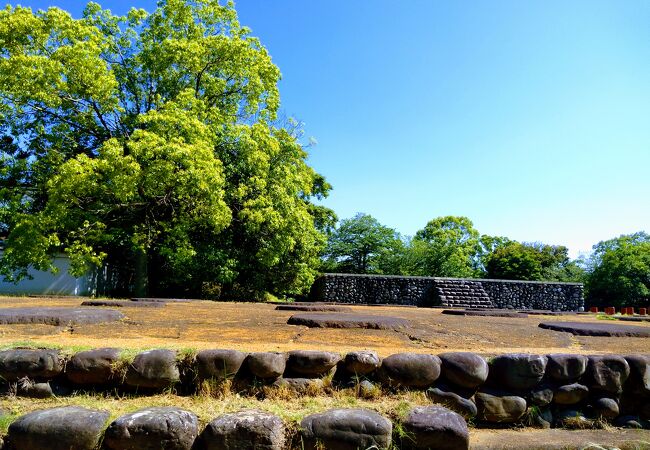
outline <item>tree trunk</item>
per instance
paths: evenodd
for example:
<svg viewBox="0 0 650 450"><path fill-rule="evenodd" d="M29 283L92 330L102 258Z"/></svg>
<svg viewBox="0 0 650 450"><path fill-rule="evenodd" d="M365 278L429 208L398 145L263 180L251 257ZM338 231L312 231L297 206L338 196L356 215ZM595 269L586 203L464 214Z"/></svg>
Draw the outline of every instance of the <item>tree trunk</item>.
<svg viewBox="0 0 650 450"><path fill-rule="evenodd" d="M148 257L147 252L141 249L137 249L135 253L135 276L134 295L137 297L146 297L148 294Z"/></svg>

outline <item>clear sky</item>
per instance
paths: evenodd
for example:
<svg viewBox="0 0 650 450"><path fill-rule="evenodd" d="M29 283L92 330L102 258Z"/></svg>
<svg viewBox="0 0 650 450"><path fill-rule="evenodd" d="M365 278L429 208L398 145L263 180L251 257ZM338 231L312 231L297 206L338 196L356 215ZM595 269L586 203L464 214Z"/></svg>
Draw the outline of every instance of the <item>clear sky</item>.
<svg viewBox="0 0 650 450"><path fill-rule="evenodd" d="M284 75L280 88L283 112L304 121L306 134L319 142L311 151L310 163L335 186L326 202L342 219L363 211L409 236L437 215L465 215L472 219L479 232L522 240L567 245L574 256L601 240L640 230L650 231L650 2L643 0L436 1L432 0L238 0L240 21L260 37ZM151 10L156 3L150 0L98 1L119 14L134 6ZM20 2L37 9L57 5L79 16L83 2L54 0Z"/></svg>

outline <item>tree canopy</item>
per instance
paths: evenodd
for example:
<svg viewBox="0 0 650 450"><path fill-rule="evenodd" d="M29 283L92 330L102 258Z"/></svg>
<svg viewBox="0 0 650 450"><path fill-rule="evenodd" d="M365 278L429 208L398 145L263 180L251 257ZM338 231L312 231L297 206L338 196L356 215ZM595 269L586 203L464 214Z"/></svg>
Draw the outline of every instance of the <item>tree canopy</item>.
<svg viewBox="0 0 650 450"><path fill-rule="evenodd" d="M338 227L334 230L329 237L325 255L325 269L345 273L391 273L391 260L400 254L400 246L402 245L399 234L394 230L382 225L373 217L367 214L359 213L353 217L342 220Z"/></svg>
<svg viewBox="0 0 650 450"><path fill-rule="evenodd" d="M52 255L62 251L71 257L75 274L106 263L132 269L135 285L142 290L175 290L196 294L205 281L217 282L228 291L296 293L310 286L325 238L321 230L332 223L332 212L313 203L313 198L326 196L331 186L306 163L307 152L300 142L300 129L277 125L279 71L261 42L239 23L233 3L221 5L215 0L161 0L153 13L134 8L125 16L117 16L90 2L79 20L58 8L35 12L28 8L8 6L0 12L0 161L0 232L9 233L0 269L9 279L27 275L27 268L52 269Z"/></svg>
<svg viewBox="0 0 650 450"><path fill-rule="evenodd" d="M593 253L588 263L588 269L586 286L589 299L598 304L620 306L645 306L650 299L650 235L644 232L640 232L600 242L593 247Z"/></svg>

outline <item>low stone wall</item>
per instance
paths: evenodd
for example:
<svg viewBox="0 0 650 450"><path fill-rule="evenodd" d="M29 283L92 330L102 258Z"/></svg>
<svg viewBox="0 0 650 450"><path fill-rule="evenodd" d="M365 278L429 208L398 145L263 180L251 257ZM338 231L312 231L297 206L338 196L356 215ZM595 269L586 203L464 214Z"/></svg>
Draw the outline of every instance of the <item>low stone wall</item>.
<svg viewBox="0 0 650 450"><path fill-rule="evenodd" d="M539 282L483 279L467 279L373 275L335 274L324 274L315 281L311 290L310 299L314 301L362 304L394 304L401 305L434 306L487 307L522 309L538 309L572 311L584 307L583 285L579 283Z"/></svg>
<svg viewBox="0 0 650 450"><path fill-rule="evenodd" d="M438 354L398 353L382 359L373 351L357 351L342 355L331 352L298 350L285 353L266 352L252 353L221 349L203 350L195 354L179 354L172 350L160 349L139 353L132 359L125 359L117 349L107 348L81 352L65 358L56 350L19 349L0 351L0 372L7 394L42 398L54 395L60 396L83 390L145 395L171 389L181 395L201 395L205 387L226 382L241 395L264 396L274 389L284 389L300 395L312 395L338 389L352 389L353 395L374 400L385 393L406 390L425 390L432 403L441 404L466 418L489 426L499 424L525 424L542 427L560 426L584 428L608 421L621 426L648 427L650 417L650 355L600 355L590 356L570 354L503 354L487 359L477 354L462 352Z"/></svg>

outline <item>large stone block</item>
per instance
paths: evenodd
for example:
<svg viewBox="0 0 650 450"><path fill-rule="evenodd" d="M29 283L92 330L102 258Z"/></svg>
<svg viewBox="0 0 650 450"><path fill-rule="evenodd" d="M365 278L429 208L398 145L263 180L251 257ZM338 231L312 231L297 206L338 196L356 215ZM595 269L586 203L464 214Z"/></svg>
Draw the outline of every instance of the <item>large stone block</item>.
<svg viewBox="0 0 650 450"><path fill-rule="evenodd" d="M0 351L0 377L6 381L15 381L22 378L27 377L31 379L47 379L52 378L60 374L62 370L62 364L60 359L58 350L40 349L16 349Z"/></svg>
<svg viewBox="0 0 650 450"><path fill-rule="evenodd" d="M396 387L402 387L425 388L430 386L437 380L440 375L441 369L441 361L439 357L434 355L413 353L398 353L386 357L383 361L379 373L383 383Z"/></svg>
<svg viewBox="0 0 650 450"><path fill-rule="evenodd" d="M381 359L375 351L364 350L362 351L357 351L349 352L345 357L343 363L345 370L348 374L360 376L367 375L373 372L381 366Z"/></svg>
<svg viewBox="0 0 650 450"><path fill-rule="evenodd" d="M323 413L310 415L304 418L301 423L301 431L306 450L321 448L343 450L351 450L375 448L380 449L389 449L391 442L392 424L389 420L373 411L362 409L334 409Z"/></svg>
<svg viewBox="0 0 650 450"><path fill-rule="evenodd" d="M289 352L286 367L286 374L307 377L318 377L327 374L339 362L341 358L339 354L331 352L299 350Z"/></svg>
<svg viewBox="0 0 650 450"><path fill-rule="evenodd" d="M119 417L110 424L105 433L104 446L110 450L190 450L194 444L198 434L198 418L192 413L182 409L171 407L150 407Z"/></svg>
<svg viewBox="0 0 650 450"><path fill-rule="evenodd" d="M113 368L119 359L120 350L113 348L102 348L92 350L79 352L73 356L66 366L66 377L75 384L86 385L107 385L114 381L114 372Z"/></svg>
<svg viewBox="0 0 650 450"><path fill-rule="evenodd" d="M488 422L499 423L512 423L516 422L525 414L527 406L526 400L521 397L495 391L485 391L475 393L475 400L478 412L477 417L481 420Z"/></svg>
<svg viewBox="0 0 650 450"><path fill-rule="evenodd" d="M197 373L200 379L217 379L224 380L234 377L239 371L242 364L246 357L246 354L236 350L214 349L204 350L197 353L195 361Z"/></svg>
<svg viewBox="0 0 650 450"><path fill-rule="evenodd" d="M505 354L494 357L490 363L489 383L493 386L502 390L519 392L529 390L538 384L544 376L547 363L547 356L527 354Z"/></svg>
<svg viewBox="0 0 650 450"><path fill-rule="evenodd" d="M557 381L563 382L576 380L584 374L586 370L588 359L585 355L566 354L547 354L548 361L546 369L546 374L551 378Z"/></svg>
<svg viewBox="0 0 650 450"><path fill-rule="evenodd" d="M160 389L169 387L180 380L180 374L176 360L176 352L164 349L146 351L138 354L128 368L126 376L126 383L128 386L153 389Z"/></svg>
<svg viewBox="0 0 650 450"><path fill-rule="evenodd" d="M623 386L630 373L630 368L627 362L623 357L614 355L599 355L597 356L589 356L585 379L586 383L589 388L614 394L621 394Z"/></svg>
<svg viewBox="0 0 650 450"><path fill-rule="evenodd" d="M650 394L650 355L631 355L624 357L630 369L629 375L625 384L625 390L642 395L646 395Z"/></svg>
<svg viewBox="0 0 650 450"><path fill-rule="evenodd" d="M473 353L465 352L454 352L450 353L445 353L438 355L442 363L442 376L449 381L462 387L472 389L478 387L484 383L488 377L489 367L486 361L481 357Z"/></svg>
<svg viewBox="0 0 650 450"><path fill-rule="evenodd" d="M442 389L435 387L437 388L431 388L427 390L427 396L434 402L442 405L460 414L467 419L477 415L477 408L474 402L470 399L465 398L453 392L447 391L443 391Z"/></svg>
<svg viewBox="0 0 650 450"><path fill-rule="evenodd" d="M557 388L554 393L553 402L560 405L573 405L583 401L589 396L589 389L584 385L577 383L571 383L573 384L564 385Z"/></svg>
<svg viewBox="0 0 650 450"><path fill-rule="evenodd" d="M225 414L211 421L201 434L200 441L204 450L240 450L244 449L267 450L283 450L285 446L285 428L281 419L273 414L258 410L247 410L235 413Z"/></svg>
<svg viewBox="0 0 650 450"><path fill-rule="evenodd" d="M264 379L274 379L282 376L286 368L287 355L283 353L269 352L250 353L245 362L250 373L256 377Z"/></svg>
<svg viewBox="0 0 650 450"><path fill-rule="evenodd" d="M402 444L403 449L426 449L453 450L467 450L469 446L469 432L466 421L458 414L445 408L437 406L430 406L426 407L416 407L410 411L403 422L404 430L410 435Z"/></svg>
<svg viewBox="0 0 650 450"><path fill-rule="evenodd" d="M94 450L99 443L102 431L109 416L109 412L88 409L74 406L67 406L31 412L20 417L9 426L7 441L8 448L15 450Z"/></svg>

